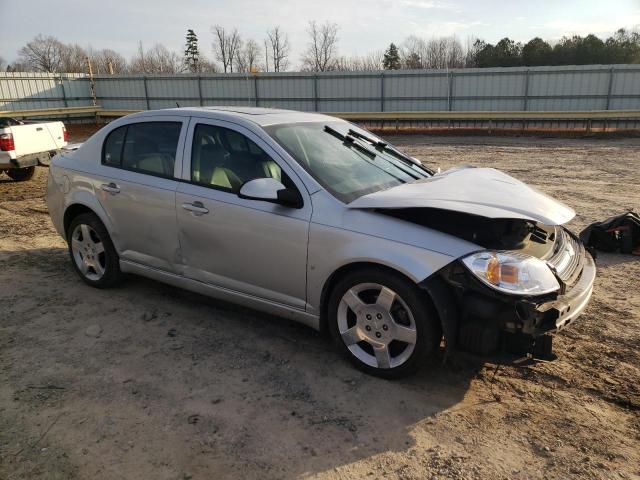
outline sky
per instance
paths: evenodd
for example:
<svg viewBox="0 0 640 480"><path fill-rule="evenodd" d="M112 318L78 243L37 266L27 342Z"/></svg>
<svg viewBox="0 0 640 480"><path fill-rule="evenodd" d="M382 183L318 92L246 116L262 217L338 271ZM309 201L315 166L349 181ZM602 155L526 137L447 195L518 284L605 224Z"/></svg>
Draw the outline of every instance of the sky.
<svg viewBox="0 0 640 480"><path fill-rule="evenodd" d="M411 34L427 38L454 35L464 43L468 38L477 37L493 43L506 36L523 43L536 36L552 41L567 35L593 33L602 37L610 36L618 28L640 28L640 0L514 0L508 1L474 0L235 0L128 0L0 0L0 56L9 62L16 60L21 46L38 34L52 35L67 43L76 43L84 47L111 48L130 58L137 50L138 40L147 48L158 42L182 54L184 47L184 36L189 27L198 34L201 53L213 58L211 26L216 24L231 28L236 27L244 38L253 38L261 44L267 30L279 24L288 34L292 48L291 63L296 66L307 43L306 28L309 20L335 22L339 27L339 54L361 55L373 50L383 50L392 42L398 43Z"/></svg>

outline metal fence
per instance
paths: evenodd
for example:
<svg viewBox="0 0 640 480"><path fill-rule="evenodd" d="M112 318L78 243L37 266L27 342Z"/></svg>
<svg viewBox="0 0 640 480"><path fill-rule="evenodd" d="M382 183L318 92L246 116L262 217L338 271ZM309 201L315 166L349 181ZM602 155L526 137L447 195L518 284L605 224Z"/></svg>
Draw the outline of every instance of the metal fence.
<svg viewBox="0 0 640 480"><path fill-rule="evenodd" d="M304 73L298 72L247 74L94 76L95 100L105 110L138 110L185 106L216 105L242 105L283 108L307 111L338 112L467 111L553 111L640 110L640 65L598 65L589 66L527 67L477 69L357 72ZM91 79L82 74L0 73L0 110L20 110L87 106L92 105Z"/></svg>

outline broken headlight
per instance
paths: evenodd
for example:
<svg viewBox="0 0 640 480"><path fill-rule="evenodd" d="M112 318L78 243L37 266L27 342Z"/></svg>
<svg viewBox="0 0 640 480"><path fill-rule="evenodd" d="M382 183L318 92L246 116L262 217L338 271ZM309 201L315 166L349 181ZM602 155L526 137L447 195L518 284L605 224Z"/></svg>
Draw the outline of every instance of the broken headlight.
<svg viewBox="0 0 640 480"><path fill-rule="evenodd" d="M484 283L495 289L511 294L524 295L536 295L548 293L558 290L560 286L555 276L545 262L535 257L512 252L490 251L482 251L470 255L462 259L465 266L478 278Z"/></svg>

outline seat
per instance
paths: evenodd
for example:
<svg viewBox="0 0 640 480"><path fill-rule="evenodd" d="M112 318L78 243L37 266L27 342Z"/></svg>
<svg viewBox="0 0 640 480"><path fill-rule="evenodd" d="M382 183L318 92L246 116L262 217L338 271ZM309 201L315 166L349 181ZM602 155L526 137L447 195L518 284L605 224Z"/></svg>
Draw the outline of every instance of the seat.
<svg viewBox="0 0 640 480"><path fill-rule="evenodd" d="M238 190L243 182L231 171L225 167L228 155L226 150L218 144L206 144L201 146L194 152L192 170L192 179L201 184L218 186Z"/></svg>

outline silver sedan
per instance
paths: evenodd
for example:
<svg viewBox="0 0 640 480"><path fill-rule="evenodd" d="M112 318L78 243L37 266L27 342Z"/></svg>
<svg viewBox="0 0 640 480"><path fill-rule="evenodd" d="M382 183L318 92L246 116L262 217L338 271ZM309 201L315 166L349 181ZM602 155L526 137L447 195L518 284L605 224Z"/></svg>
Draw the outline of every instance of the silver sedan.
<svg viewBox="0 0 640 480"><path fill-rule="evenodd" d="M567 326L582 312L591 295L595 274L594 262L576 237L561 226L575 215L570 208L495 169L460 168L438 173L357 125L324 115L258 108L210 107L149 111L123 117L104 127L73 152L62 153L52 161L46 198L54 225L68 243L73 266L85 283L102 289L118 283L125 273L142 275L183 288L297 320L316 329L330 332L339 348L359 369L388 378L401 376L420 366L440 348L490 355L502 350L546 358L551 357L551 334Z"/></svg>

